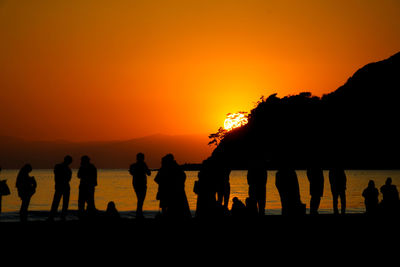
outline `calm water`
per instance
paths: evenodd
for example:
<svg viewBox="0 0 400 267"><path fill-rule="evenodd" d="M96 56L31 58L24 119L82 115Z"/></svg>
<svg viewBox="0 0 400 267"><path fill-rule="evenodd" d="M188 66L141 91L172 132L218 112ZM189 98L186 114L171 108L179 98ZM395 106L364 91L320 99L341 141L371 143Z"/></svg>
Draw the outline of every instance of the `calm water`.
<svg viewBox="0 0 400 267"><path fill-rule="evenodd" d="M132 188L131 179L132 179L127 170L104 169L98 171L98 183L95 194L96 207L101 210L105 210L108 202L112 200L116 203L117 210L125 212L136 210L136 196ZM376 171L350 170L346 171L348 183L347 184L347 209L349 213L355 213L364 212L364 206L363 199L361 195L369 180L373 179L378 189L384 184L387 177L392 177L394 185L400 185L400 171L394 170ZM38 186L35 194L32 198L29 210L44 211L49 211L54 191L54 182L53 171L49 169L43 170L33 170L31 175L35 176ZM15 187L15 182L18 170L3 170L0 174L0 179L7 179L7 183L11 190L11 195L3 197L3 202L2 207L3 213L18 211L21 203ZM275 171L268 171L266 214L280 214L281 210L279 195L275 186ZM232 171L230 176L231 190L230 200L235 196L244 202L248 192L248 187L246 177L247 171ZM157 186L154 181L155 171L148 179L148 189L146 199L144 205L144 210L153 212L159 210L159 203L155 198L157 190ZM196 203L196 196L193 192L193 187L194 183L197 179L197 171L186 171L187 177L185 188L191 210L195 211ZM320 209L320 213L332 213L332 202L327 170L325 173L325 184L324 195L321 202ZM310 202L309 190L309 183L307 179L305 171L297 171L300 187L301 198L303 202L307 204L307 210ZM78 170L73 170L73 177L71 183L70 209L77 209L78 190L79 180L76 176ZM8 215L2 214L3 218Z"/></svg>

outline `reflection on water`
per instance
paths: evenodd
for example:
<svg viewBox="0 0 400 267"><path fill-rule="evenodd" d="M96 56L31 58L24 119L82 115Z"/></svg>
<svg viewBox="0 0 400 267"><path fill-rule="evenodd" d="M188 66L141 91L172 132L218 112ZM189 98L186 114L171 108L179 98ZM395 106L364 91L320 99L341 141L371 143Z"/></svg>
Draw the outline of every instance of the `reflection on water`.
<svg viewBox="0 0 400 267"><path fill-rule="evenodd" d="M123 211L131 211L136 209L136 196L133 190L131 180L132 179L127 170L108 170L99 170L98 184L95 195L96 203L96 207L101 210L105 210L108 202L115 201L118 210ZM377 171L349 170L346 173L348 182L347 185L347 208L348 212L364 212L364 201L361 195L364 188L366 188L369 180L373 179L378 189L384 184L387 177L392 177L394 185L400 185L400 171L394 170ZM54 192L54 179L52 170L45 170L33 170L31 175L35 176L38 185L36 193L32 198L29 210L49 210ZM0 179L7 179L7 183L10 187L11 191L11 195L3 197L3 212L18 211L21 203L15 187L15 182L18 170L3 170L0 174ZM275 171L268 171L266 214L280 214L281 205L279 195L275 186ZM248 187L246 177L247 171L232 171L230 176L231 190L231 194L230 199L236 196L244 202L248 194ZM157 172L152 172L152 174L148 179L148 189L144 206L144 210L151 211L157 211L159 203L156 199L157 186L153 180ZM187 171L186 192L191 210L195 210L197 197L193 192L194 181L197 180L197 171ZM321 213L332 213L332 202L327 170L325 173L325 184L324 195L321 201L320 210ZM302 201L307 204L308 209L310 200L309 191L309 185L305 171L297 171L299 181L301 197ZM70 209L77 209L79 179L76 178L77 170L73 170L73 177L71 183Z"/></svg>

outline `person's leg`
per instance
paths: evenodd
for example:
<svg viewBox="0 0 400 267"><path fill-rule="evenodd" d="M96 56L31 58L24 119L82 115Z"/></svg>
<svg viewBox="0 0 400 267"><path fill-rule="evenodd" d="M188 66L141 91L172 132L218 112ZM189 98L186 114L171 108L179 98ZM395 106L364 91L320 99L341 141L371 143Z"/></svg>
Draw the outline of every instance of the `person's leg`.
<svg viewBox="0 0 400 267"><path fill-rule="evenodd" d="M222 190L218 190L217 193L217 204L222 206L224 194L223 194Z"/></svg>
<svg viewBox="0 0 400 267"><path fill-rule="evenodd" d="M338 207L338 194L336 192L332 192L333 204L334 215L335 214L339 214Z"/></svg>
<svg viewBox="0 0 400 267"><path fill-rule="evenodd" d="M316 206L315 201L316 203L316 197L312 195L311 194L310 205L310 214L312 215L316 215L317 213L315 206Z"/></svg>
<svg viewBox="0 0 400 267"><path fill-rule="evenodd" d="M147 188L145 187L138 189L140 188L135 189L135 190L137 197L137 208L136 213L137 217L142 217L143 215L143 206L146 194Z"/></svg>
<svg viewBox="0 0 400 267"><path fill-rule="evenodd" d="M341 205L341 214L345 214L346 210L346 195L345 191L343 191L340 193Z"/></svg>
<svg viewBox="0 0 400 267"><path fill-rule="evenodd" d="M230 183L226 184L225 188L224 197L224 209L227 210L228 210L228 207L230 195L230 184L228 184Z"/></svg>
<svg viewBox="0 0 400 267"><path fill-rule="evenodd" d="M265 215L266 197L266 186L261 185L258 189L257 198L258 207L259 215L261 216Z"/></svg>
<svg viewBox="0 0 400 267"><path fill-rule="evenodd" d="M319 204L320 206L321 197L317 196L311 196L310 207L310 214L316 215L318 214Z"/></svg>
<svg viewBox="0 0 400 267"><path fill-rule="evenodd" d="M26 196L28 197L23 197L22 200L20 211L20 218L21 222L26 222L28 217L28 209L31 197L32 196Z"/></svg>
<svg viewBox="0 0 400 267"><path fill-rule="evenodd" d="M320 206L321 198L320 196L317 196L315 200L315 208L316 214L318 214L319 206Z"/></svg>
<svg viewBox="0 0 400 267"><path fill-rule="evenodd" d="M87 204L87 209L91 214L95 213L96 209L95 206L95 202L94 198L95 194L95 187L90 187L89 189L88 187Z"/></svg>
<svg viewBox="0 0 400 267"><path fill-rule="evenodd" d="M61 216L62 219L65 220L65 218L68 212L69 203L70 193L70 189L69 187L65 189L62 196L63 198L63 204Z"/></svg>
<svg viewBox="0 0 400 267"><path fill-rule="evenodd" d="M53 219L55 216L57 212L60 200L62 196L62 191L56 189L54 193L53 199L50 212L49 219Z"/></svg>
<svg viewBox="0 0 400 267"><path fill-rule="evenodd" d="M87 200L87 191L85 187L79 187L78 204L78 210L79 216L83 216L85 211L85 204Z"/></svg>

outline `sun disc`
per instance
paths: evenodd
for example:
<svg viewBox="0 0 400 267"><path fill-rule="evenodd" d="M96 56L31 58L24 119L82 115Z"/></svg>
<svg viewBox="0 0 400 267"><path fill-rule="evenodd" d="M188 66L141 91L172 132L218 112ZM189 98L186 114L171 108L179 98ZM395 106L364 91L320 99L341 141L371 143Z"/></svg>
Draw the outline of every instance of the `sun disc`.
<svg viewBox="0 0 400 267"><path fill-rule="evenodd" d="M226 118L224 122L224 129L228 131L232 131L231 130L242 126L248 123L248 119L246 114L244 112L241 112L237 113L231 113L227 114Z"/></svg>

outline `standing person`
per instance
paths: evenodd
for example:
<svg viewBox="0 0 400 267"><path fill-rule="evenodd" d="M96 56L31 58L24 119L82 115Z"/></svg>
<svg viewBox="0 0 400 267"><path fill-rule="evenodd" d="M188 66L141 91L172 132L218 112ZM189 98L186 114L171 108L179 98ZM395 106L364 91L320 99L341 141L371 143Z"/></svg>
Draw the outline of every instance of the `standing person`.
<svg viewBox="0 0 400 267"><path fill-rule="evenodd" d="M2 207L2 196L5 196L10 194L10 190L6 182L6 180L0 180L0 213L1 215ZM2 169L1 168L0 166L0 173Z"/></svg>
<svg viewBox="0 0 400 267"><path fill-rule="evenodd" d="M136 217L139 218L143 218L143 205L145 198L147 190L147 176L151 176L151 172L144 161L144 154L142 153L138 153L136 157L136 163L132 164L130 167L129 172L132 176L132 181L133 187L137 197L137 204Z"/></svg>
<svg viewBox="0 0 400 267"><path fill-rule="evenodd" d="M201 167L198 173L198 181L195 182L194 191L197 195L196 212L195 216L200 218L211 217L215 216L217 211L216 186L216 163L215 158L210 157L202 162Z"/></svg>
<svg viewBox="0 0 400 267"><path fill-rule="evenodd" d="M18 190L18 195L22 201L20 211L20 218L21 222L25 222L27 221L28 213L28 209L30 202L31 198L34 194L36 191L37 184L35 179L33 176L29 176L29 174L32 170L32 166L29 164L25 164L20 170L17 176L16 182L17 192Z"/></svg>
<svg viewBox="0 0 400 267"><path fill-rule="evenodd" d="M248 193L251 203L255 203L257 205L258 215L261 216L265 215L266 194L267 176L267 169L266 165L263 161L258 159L254 159L250 164L247 175L247 181L249 186Z"/></svg>
<svg viewBox="0 0 400 267"><path fill-rule="evenodd" d="M70 194L70 181L72 176L72 172L69 166L72 162L72 157L68 155L64 157L64 162L55 165L54 169L55 191L51 208L49 219L51 221L53 220L57 212L58 208L61 198L63 198L63 203L62 208L61 219L64 220L67 214L69 202Z"/></svg>
<svg viewBox="0 0 400 267"><path fill-rule="evenodd" d="M78 207L79 215L82 216L85 211L85 204L87 204L87 211L91 216L96 212L94 197L95 192L95 188L97 185L97 170L95 166L90 162L90 158L86 155L81 157L81 164L77 175L80 180L79 190L78 203Z"/></svg>
<svg viewBox="0 0 400 267"><path fill-rule="evenodd" d="M323 195L324 187L324 177L322 168L314 166L312 167L307 169L307 177L309 181L310 185L310 193L311 197L310 204L310 214L314 215L318 215L318 211L321 199Z"/></svg>
<svg viewBox="0 0 400 267"><path fill-rule="evenodd" d="M235 196L232 200L233 204L232 202L231 212L232 216L236 218L243 218L247 215L246 212L247 209L245 204L236 197Z"/></svg>
<svg viewBox="0 0 400 267"><path fill-rule="evenodd" d="M224 165L226 164L222 162L219 163L223 166L217 166L215 170L216 182L217 199L217 203L218 207L222 207L224 211L228 211L228 207L230 194L230 184L229 180L231 171L231 169Z"/></svg>
<svg viewBox="0 0 400 267"><path fill-rule="evenodd" d="M162 164L155 178L155 182L159 185L158 197L157 197L160 201L160 206L162 209L164 215L169 219L187 219L191 217L189 206L186 195L185 190L185 186L186 174L177 163L174 158L172 154L168 154L162 158Z"/></svg>
<svg viewBox="0 0 400 267"><path fill-rule="evenodd" d="M385 184L380 188L380 190L382 194L382 200L381 205L384 213L387 214L394 214L398 212L399 210L399 194L396 185L392 185L392 178L388 177L386 180Z"/></svg>
<svg viewBox="0 0 400 267"><path fill-rule="evenodd" d="M329 172L329 181L330 183L333 200L333 204L334 214L339 214L338 207L338 199L340 196L341 204L341 214L344 215L346 210L346 186L347 180L346 175L344 169L336 167L332 168Z"/></svg>
<svg viewBox="0 0 400 267"><path fill-rule="evenodd" d="M305 215L305 205L301 201L298 180L296 172L293 168L285 166L281 166L276 173L276 177L275 184L278 191L281 199L282 209L282 215Z"/></svg>
<svg viewBox="0 0 400 267"><path fill-rule="evenodd" d="M376 214L379 202L378 198L379 194L379 192L377 188L376 189L375 184L373 180L370 180L368 184L368 187L363 191L362 195L364 198L364 200L366 211L367 214L372 215Z"/></svg>

